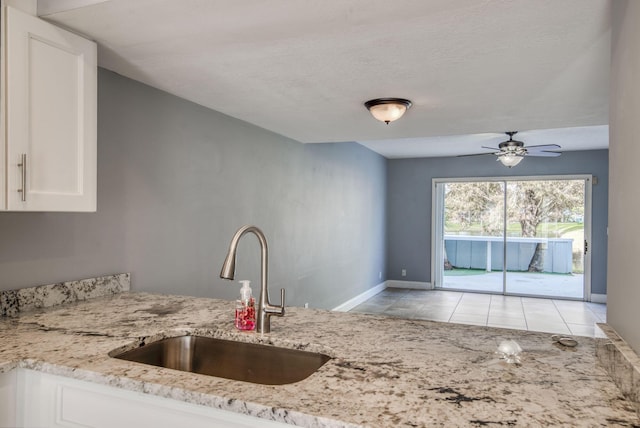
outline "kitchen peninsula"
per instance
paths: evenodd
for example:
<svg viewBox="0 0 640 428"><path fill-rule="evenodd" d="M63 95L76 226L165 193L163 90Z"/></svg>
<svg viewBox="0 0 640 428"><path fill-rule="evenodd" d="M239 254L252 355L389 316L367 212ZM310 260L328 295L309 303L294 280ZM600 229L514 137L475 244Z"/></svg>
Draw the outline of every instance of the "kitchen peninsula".
<svg viewBox="0 0 640 428"><path fill-rule="evenodd" d="M577 348L568 348L555 343L549 334L412 320L290 307L283 318L273 319L269 335L237 332L233 325L233 302L214 299L129 292L127 275L121 286L106 293L60 291L61 287L54 287L35 295L23 294L20 298L21 312L0 319L0 375L22 368L172 399L300 426L324 427L539 426L638 426L638 421L633 404L625 400L596 359L594 339L579 337ZM161 338L188 333L325 353L333 358L308 378L297 383L276 386L260 385L177 371L110 358L108 354L115 349L138 346ZM507 338L517 341L523 349L521 365L507 364L495 354L498 344ZM105 296L43 308L35 308L56 293L63 301L80 300L101 294ZM3 295L3 311L7 312L7 297Z"/></svg>

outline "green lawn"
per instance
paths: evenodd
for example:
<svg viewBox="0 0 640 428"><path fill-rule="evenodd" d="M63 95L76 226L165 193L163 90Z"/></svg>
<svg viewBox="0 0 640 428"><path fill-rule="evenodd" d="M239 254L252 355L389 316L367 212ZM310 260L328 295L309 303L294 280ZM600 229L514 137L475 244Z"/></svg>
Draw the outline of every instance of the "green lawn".
<svg viewBox="0 0 640 428"><path fill-rule="evenodd" d="M571 232L582 231L584 227L584 223L553 223L542 223L537 226L537 236L539 237L558 238L563 237ZM466 234L474 236L480 236L484 234L480 223L471 224L471 225L464 229L460 224L447 222L445 226L445 234ZM507 236L522 236L522 230L519 223L510 223L507 228ZM572 239L576 234L571 234Z"/></svg>

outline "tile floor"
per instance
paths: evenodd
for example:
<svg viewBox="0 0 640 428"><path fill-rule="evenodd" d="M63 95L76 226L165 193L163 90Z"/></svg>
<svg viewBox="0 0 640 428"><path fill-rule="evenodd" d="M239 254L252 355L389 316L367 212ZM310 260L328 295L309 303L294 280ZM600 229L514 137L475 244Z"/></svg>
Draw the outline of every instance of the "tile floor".
<svg viewBox="0 0 640 428"><path fill-rule="evenodd" d="M353 312L380 314L398 317L505 328L581 336L594 336L594 323L606 321L606 305L586 302L535 298L434 290L417 290L394 288L388 288L352 309Z"/></svg>

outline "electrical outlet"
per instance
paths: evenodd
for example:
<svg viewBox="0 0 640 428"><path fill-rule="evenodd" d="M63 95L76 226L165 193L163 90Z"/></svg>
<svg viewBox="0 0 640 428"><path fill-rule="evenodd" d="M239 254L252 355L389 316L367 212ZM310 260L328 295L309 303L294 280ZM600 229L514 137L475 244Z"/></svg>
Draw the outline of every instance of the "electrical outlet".
<svg viewBox="0 0 640 428"><path fill-rule="evenodd" d="M309 308L309 303L307 302L304 304L304 308Z"/></svg>
<svg viewBox="0 0 640 428"><path fill-rule="evenodd" d="M382 277L382 272L379 272L379 278L381 281Z"/></svg>
<svg viewBox="0 0 640 428"><path fill-rule="evenodd" d="M401 275L402 277L406 277L407 271L406 273L406 269L402 269L401 271Z"/></svg>

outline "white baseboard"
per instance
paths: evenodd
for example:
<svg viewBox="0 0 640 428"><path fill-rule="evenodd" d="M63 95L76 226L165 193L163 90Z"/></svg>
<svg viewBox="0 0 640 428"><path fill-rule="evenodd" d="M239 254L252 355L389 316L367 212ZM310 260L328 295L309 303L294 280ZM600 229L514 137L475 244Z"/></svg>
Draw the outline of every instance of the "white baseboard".
<svg viewBox="0 0 640 428"><path fill-rule="evenodd" d="M387 288L386 282L383 282L366 291L331 310L336 311L346 312L350 310L374 296L382 291Z"/></svg>
<svg viewBox="0 0 640 428"><path fill-rule="evenodd" d="M386 282L388 288L399 288L418 289L422 289L429 290L433 289L432 283L428 282L404 281L390 280Z"/></svg>
<svg viewBox="0 0 640 428"><path fill-rule="evenodd" d="M592 292L591 296L590 301L594 303L605 303L606 305L607 299L607 295L605 294L593 294Z"/></svg>

